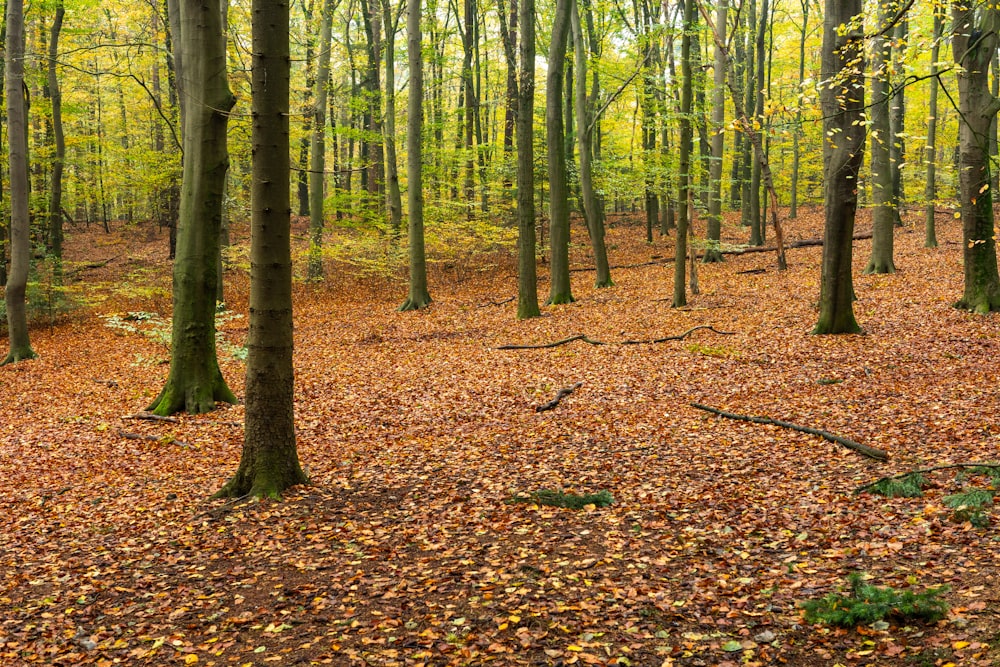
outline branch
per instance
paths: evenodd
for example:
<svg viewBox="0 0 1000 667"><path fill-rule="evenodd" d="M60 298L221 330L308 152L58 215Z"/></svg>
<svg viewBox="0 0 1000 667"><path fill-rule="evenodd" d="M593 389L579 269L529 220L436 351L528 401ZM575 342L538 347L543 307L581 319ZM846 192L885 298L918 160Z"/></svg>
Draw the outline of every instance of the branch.
<svg viewBox="0 0 1000 667"><path fill-rule="evenodd" d="M1000 464L990 463L960 463L958 464L951 464L929 467L930 468L917 469L891 476L883 477L875 481L857 488L853 491L853 495L857 495L885 481L898 479L906 477L912 474L921 474L941 470L961 468L987 468L1000 469Z"/></svg>
<svg viewBox="0 0 1000 667"><path fill-rule="evenodd" d="M568 387L560 389L552 400L542 405L537 406L535 409L536 412L542 412L554 409L561 401L565 397L572 393L582 385L582 382L578 382Z"/></svg>
<svg viewBox="0 0 1000 667"><path fill-rule="evenodd" d="M806 433L820 436L829 441L840 444L869 458L884 461L888 459L888 455L881 450L857 443L852 440L822 430L764 417L747 416L724 411L704 405L692 402L691 406L726 418L743 421L747 421L759 424L774 425Z"/></svg>
<svg viewBox="0 0 1000 667"><path fill-rule="evenodd" d="M708 329L720 335L735 335L735 332L720 331L709 325L698 325L680 334L654 339L613 341L607 342L593 339L584 334L578 334L552 343L519 345L510 344L497 347L498 350L515 350L552 348L579 340L591 345L630 345L653 344L676 340L682 340L695 331L701 329Z"/></svg>
<svg viewBox="0 0 1000 667"><path fill-rule="evenodd" d="M134 419L141 420L160 421L174 423L178 423L181 421L175 417L163 416L148 412L140 412L136 414L124 416L123 419Z"/></svg>

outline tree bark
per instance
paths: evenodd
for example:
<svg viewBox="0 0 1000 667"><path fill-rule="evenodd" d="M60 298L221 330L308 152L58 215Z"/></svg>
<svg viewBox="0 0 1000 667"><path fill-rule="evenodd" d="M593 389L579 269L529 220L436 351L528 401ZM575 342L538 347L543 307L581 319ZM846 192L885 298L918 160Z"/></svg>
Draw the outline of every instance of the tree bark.
<svg viewBox="0 0 1000 667"><path fill-rule="evenodd" d="M519 46L518 102L516 121L517 167L518 269L518 298L517 319L525 319L540 316L537 291L536 238L534 194L534 163L533 124L535 80L535 0L521 0L518 18L521 35Z"/></svg>
<svg viewBox="0 0 1000 667"><path fill-rule="evenodd" d="M26 291L31 257L30 242L29 193L27 147L26 101L24 95L24 60L25 56L24 9L23 0L7 0L6 22L7 26L5 64L5 89L7 116L11 219L10 230L10 268L5 295L10 349L0 366L37 357L30 344L26 311Z"/></svg>
<svg viewBox="0 0 1000 667"><path fill-rule="evenodd" d="M993 53L997 50L1000 10L992 6L974 9L964 2L956 1L952 6L953 25L952 48L958 71L959 103L961 114L959 131L961 208L963 226L964 294L955 306L979 313L1000 310L1000 277L998 273L990 170L987 141L990 123L1000 109L1000 101L989 91L988 72Z"/></svg>
<svg viewBox="0 0 1000 667"><path fill-rule="evenodd" d="M290 231L289 88L290 68L288 34L289 19L288 4L280 0L252 0L252 135L253 153L250 314L246 379L245 437L239 468L231 479L216 493L216 497L261 497L278 498L290 486L309 482L298 460L294 428L293 327L292 315Z"/></svg>
<svg viewBox="0 0 1000 667"><path fill-rule="evenodd" d="M753 88L754 96L754 120L763 128L765 69L766 52L765 45L766 30L770 14L769 9L769 0L763 0L758 21L755 42L755 50L756 62L754 70L755 75ZM765 240L765 223L761 214L761 163L767 158L763 154L764 147L763 142L754 142L753 147L756 158L753 162L750 183L750 218L751 236L749 242L751 246L763 245Z"/></svg>
<svg viewBox="0 0 1000 667"><path fill-rule="evenodd" d="M725 85L727 73L727 54L723 46L726 41L726 29L728 9L728 0L723 0L717 4L715 24L719 32L720 44L716 44L714 54L711 131L710 193L707 229L707 238L709 245L704 254L704 263L722 261L723 256L719 250L718 245L721 241L722 209L722 176L725 138L724 130L725 122Z"/></svg>
<svg viewBox="0 0 1000 667"><path fill-rule="evenodd" d="M399 15L393 18L390 0L381 0L385 33L384 45L385 51L385 115L383 129L385 148L386 190L386 203L389 210L390 227L394 235L398 236L401 230L402 208L396 148L396 103L395 80L395 40Z"/></svg>
<svg viewBox="0 0 1000 667"><path fill-rule="evenodd" d="M681 50L681 105L679 161L679 186L678 207L679 211L675 247L675 257L672 307L676 308L686 305L685 264L688 239L688 227L690 223L691 185L690 162L693 135L691 117L693 90L693 74L691 49L692 43L691 33L694 27L695 7L695 0L684 0L683 31Z"/></svg>
<svg viewBox="0 0 1000 667"><path fill-rule="evenodd" d="M326 110L330 72L330 57L332 22L333 14L338 0L324 0L322 11L319 41L319 50L315 83L312 131L311 135L309 189L310 240L307 275L310 280L323 280L323 238L325 219L324 201L325 167Z"/></svg>
<svg viewBox="0 0 1000 667"><path fill-rule="evenodd" d="M217 401L235 403L236 399L223 379L216 356L215 318L219 244L226 173L228 166L227 134L228 114L234 103L226 75L226 46L219 3L214 0L181 0L179 10L180 35L174 35L182 55L179 75L181 93L204 103L184 105L184 158L176 257L173 272L173 310L170 372L164 388L148 409L156 414L167 415L183 410L195 414L213 410Z"/></svg>
<svg viewBox="0 0 1000 667"><path fill-rule="evenodd" d="M825 198L825 223L821 278L820 313L813 334L856 333L860 331L853 312L852 239L857 207L857 180L862 160L865 140L862 30L856 23L861 18L862 0L825 0L822 60L822 81L821 103L824 120L823 130Z"/></svg>
<svg viewBox="0 0 1000 667"><path fill-rule="evenodd" d="M865 274L881 274L894 273L896 269L893 260L894 228L898 216L894 192L891 144L894 140L890 115L890 84L891 42L884 29L892 18L886 0L878 4L878 17L874 31L876 35L873 43L871 91L872 97L871 116L871 185L874 205L873 216L873 238L870 258L865 270Z"/></svg>
<svg viewBox="0 0 1000 667"><path fill-rule="evenodd" d="M409 86L407 135L408 220L409 234L409 296L399 308L400 311L416 310L428 306L432 300L428 292L424 241L423 190L422 172L423 76L422 37L420 20L422 4L420 0L409 0L407 22L407 49L410 81Z"/></svg>
<svg viewBox="0 0 1000 667"><path fill-rule="evenodd" d="M551 271L549 305L570 303L575 300L571 292L569 265L569 241L570 235L567 173L562 106L565 63L570 26L571 0L557 0L547 65L546 96L546 120L547 154L550 189L550 231Z"/></svg>
<svg viewBox="0 0 1000 667"><path fill-rule="evenodd" d="M803 83L805 79L805 48L808 31L808 19L811 0L799 0L802 12L802 22L799 39L798 83L795 122L793 130L793 156L791 180L791 191L789 213L789 219L795 219L798 214L798 199L800 160L801 156L800 143L802 132L802 115Z"/></svg>
<svg viewBox="0 0 1000 667"><path fill-rule="evenodd" d="M63 171L65 158L65 142L62 115L61 93L56 68L58 60L58 45L65 12L63 0L56 0L55 11L50 33L49 50L49 58L47 70L49 91L51 106L54 149L51 172L49 209L48 213L49 241L49 250L54 261L53 274L56 283L62 283L63 232L62 197Z"/></svg>
<svg viewBox="0 0 1000 667"><path fill-rule="evenodd" d="M937 197L936 178L936 143L938 100L938 63L944 20L942 9L934 8L930 78L930 88L928 102L928 112L926 146L926 166L924 198L925 202L925 247L935 249L938 245L936 234L935 211L935 201Z"/></svg>

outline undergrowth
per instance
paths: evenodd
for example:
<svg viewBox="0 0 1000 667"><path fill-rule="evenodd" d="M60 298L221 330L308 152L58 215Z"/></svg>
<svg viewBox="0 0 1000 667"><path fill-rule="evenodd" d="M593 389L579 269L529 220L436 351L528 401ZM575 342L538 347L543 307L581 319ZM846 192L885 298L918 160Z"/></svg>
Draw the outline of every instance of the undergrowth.
<svg viewBox="0 0 1000 667"><path fill-rule="evenodd" d="M603 490L595 494L575 494L544 489L530 493L526 496L515 495L510 498L509 503L532 503L549 506L573 509L582 509L590 504L598 507L607 507L614 503L613 495L608 490Z"/></svg>
<svg viewBox="0 0 1000 667"><path fill-rule="evenodd" d="M864 574L855 571L848 578L850 589L849 594L831 593L820 599L808 601L802 604L807 622L815 624L826 624L849 628L872 623L893 617L903 620L937 621L945 616L949 608L947 602L941 598L947 587L930 588L922 592L915 592L911 590L898 591L890 587L878 587L864 582Z"/></svg>

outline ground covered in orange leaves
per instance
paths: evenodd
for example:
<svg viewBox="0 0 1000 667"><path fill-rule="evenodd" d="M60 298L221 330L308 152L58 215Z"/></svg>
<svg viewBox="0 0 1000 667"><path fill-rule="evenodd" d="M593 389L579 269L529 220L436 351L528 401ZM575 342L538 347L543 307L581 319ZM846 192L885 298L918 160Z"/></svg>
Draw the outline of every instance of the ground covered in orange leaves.
<svg viewBox="0 0 1000 667"><path fill-rule="evenodd" d="M481 665L1000 665L1000 516L980 528L956 516L944 498L991 482L950 469L931 472L922 498L890 498L852 491L881 477L929 466L998 460L998 320L952 309L962 287L959 223L940 217L938 250L923 249L922 223L897 230L896 275L862 276L871 241L855 242L856 313L866 335L814 337L821 247L788 250L789 270L779 274L773 253L729 255L725 263L699 266L700 292L682 309L671 309L672 241L668 236L646 245L643 230L622 216L609 229L613 273L616 287L595 291L588 271L574 272L575 304L545 310L542 319L515 321L515 264L505 253L431 267L432 307L422 312L395 313L407 290L401 278L353 276L350 266L331 263L327 283L295 286L298 448L313 485L293 489L283 501L233 505L207 499L236 468L241 445L241 406L169 422L134 419L163 386L169 353L156 320L127 318L128 311L169 316L169 277L164 236L143 230L71 232L72 274L91 306L34 326L31 339L40 359L0 369L0 665ZM800 603L843 589L850 572L865 572L874 584L915 591L946 584L950 612L931 625L893 618L847 631L805 623ZM247 277L237 264L227 273L229 312L221 321L223 371L241 395ZM889 462L875 461L813 435L715 416L689 406L692 402L822 429L888 452ZM573 510L507 501L542 489L613 494L613 505ZM681 339L652 344L594 346L581 341L540 350L497 350L500 345L550 343L579 333L606 342L669 337L700 327ZM789 240L819 236L822 216L814 211L785 225ZM588 266L585 231L574 230L573 267ZM583 383L550 411L534 410L574 384ZM747 232L730 223L724 233L735 244Z"/></svg>

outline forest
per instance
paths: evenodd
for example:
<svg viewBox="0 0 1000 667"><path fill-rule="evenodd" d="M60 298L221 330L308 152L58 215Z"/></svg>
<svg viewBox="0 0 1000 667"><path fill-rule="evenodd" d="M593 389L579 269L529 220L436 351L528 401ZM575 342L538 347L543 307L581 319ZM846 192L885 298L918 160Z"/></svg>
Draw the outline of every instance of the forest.
<svg viewBox="0 0 1000 667"><path fill-rule="evenodd" d="M894 665L1000 665L1000 548L994 506L1000 483L997 365L1000 295L995 220L1000 92L1000 6L963 0L633 0L448 0L163 0L128 4L87 0L5 0L0 178L0 472L0 665Z"/></svg>

